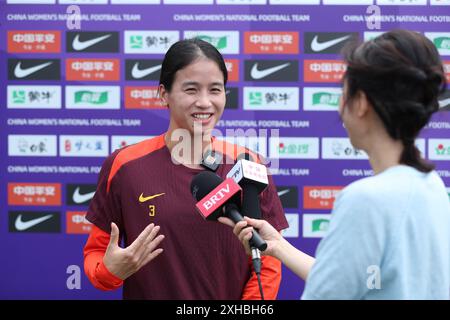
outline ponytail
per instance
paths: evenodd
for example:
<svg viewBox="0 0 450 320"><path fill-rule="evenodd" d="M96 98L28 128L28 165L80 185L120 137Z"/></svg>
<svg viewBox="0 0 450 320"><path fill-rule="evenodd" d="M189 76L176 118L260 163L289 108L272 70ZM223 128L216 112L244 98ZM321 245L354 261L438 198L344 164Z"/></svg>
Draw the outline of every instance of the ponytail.
<svg viewBox="0 0 450 320"><path fill-rule="evenodd" d="M422 158L420 152L414 143L414 140L409 139L405 139L401 141L403 142L404 148L400 157L400 163L405 165L410 166L422 172L428 173L435 169L435 165L428 162Z"/></svg>

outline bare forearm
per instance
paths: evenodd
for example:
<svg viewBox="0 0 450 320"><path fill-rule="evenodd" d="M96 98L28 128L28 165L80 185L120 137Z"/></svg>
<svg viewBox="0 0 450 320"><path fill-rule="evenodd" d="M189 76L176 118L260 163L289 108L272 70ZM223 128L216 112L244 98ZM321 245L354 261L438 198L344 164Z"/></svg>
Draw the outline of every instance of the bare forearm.
<svg viewBox="0 0 450 320"><path fill-rule="evenodd" d="M291 270L305 281L316 259L304 253L293 246L286 240L282 239L274 255L277 258Z"/></svg>

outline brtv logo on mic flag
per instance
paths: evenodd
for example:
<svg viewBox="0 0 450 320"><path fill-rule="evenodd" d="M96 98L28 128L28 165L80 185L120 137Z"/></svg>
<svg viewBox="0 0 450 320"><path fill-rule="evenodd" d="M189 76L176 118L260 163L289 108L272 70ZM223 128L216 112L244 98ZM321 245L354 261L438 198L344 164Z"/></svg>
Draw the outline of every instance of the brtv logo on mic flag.
<svg viewBox="0 0 450 320"><path fill-rule="evenodd" d="M216 217L211 216L215 211L223 205L233 196L237 193L241 191L240 187L232 178L228 178L225 180L202 199L195 205L205 219L215 219Z"/></svg>

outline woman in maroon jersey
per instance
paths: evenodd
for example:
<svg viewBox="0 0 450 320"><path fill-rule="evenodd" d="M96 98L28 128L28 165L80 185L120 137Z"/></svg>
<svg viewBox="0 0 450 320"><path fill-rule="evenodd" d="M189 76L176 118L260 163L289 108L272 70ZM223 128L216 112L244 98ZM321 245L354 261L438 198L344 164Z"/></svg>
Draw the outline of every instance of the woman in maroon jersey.
<svg viewBox="0 0 450 320"><path fill-rule="evenodd" d="M200 164L203 151L209 149L221 152L229 161L223 160L215 173L224 178L238 155L249 150L219 141L212 136L212 131L223 112L225 104L225 87L227 80L227 72L222 55L209 43L196 39L178 41L167 51L162 65L159 90L162 101L169 108L170 120L167 132L156 137L118 150L108 157L102 167L96 193L90 204L86 218L95 225L84 249L85 273L96 288L109 291L123 286L123 298L128 299L256 299L260 298L258 283L251 269L251 263L239 242L228 228L219 223L206 221L195 211L195 203L189 188L193 177L204 169ZM286 228L287 222L273 182L270 176L269 186L261 195L261 207L262 217L270 222L278 230ZM266 299L276 299L281 277L281 264L276 258L264 257L261 276ZM201 143L197 144L193 142L198 130ZM118 245L121 239L125 242L123 248ZM183 143L178 143L178 137L183 137Z"/></svg>

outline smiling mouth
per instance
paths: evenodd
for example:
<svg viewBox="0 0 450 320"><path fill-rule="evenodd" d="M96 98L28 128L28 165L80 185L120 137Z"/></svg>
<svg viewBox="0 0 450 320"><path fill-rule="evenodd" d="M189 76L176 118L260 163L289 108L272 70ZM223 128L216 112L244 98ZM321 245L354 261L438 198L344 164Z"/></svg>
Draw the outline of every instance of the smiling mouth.
<svg viewBox="0 0 450 320"><path fill-rule="evenodd" d="M198 121L202 121L207 120L211 118L213 114L211 113L206 114L202 113L196 113L198 114L194 114L191 116L195 119L194 120Z"/></svg>

